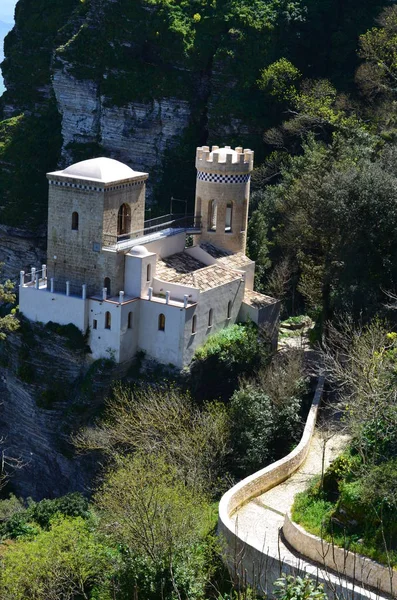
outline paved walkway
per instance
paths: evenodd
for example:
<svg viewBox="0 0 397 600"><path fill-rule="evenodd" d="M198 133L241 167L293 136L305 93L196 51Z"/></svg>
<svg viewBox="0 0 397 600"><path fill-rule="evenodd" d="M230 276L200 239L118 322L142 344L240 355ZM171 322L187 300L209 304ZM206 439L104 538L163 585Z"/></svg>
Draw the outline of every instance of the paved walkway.
<svg viewBox="0 0 397 600"><path fill-rule="evenodd" d="M339 576L326 573L317 565L306 560L296 552L290 550L283 542L279 534L284 522L284 517L292 505L295 494L305 489L312 476L321 472L322 455L324 444L319 433L315 433L311 445L308 456L304 464L287 480L274 488L255 498L238 510L232 517L239 538L250 545L260 550L269 557L276 557L285 564L300 571L322 576L333 585L342 584ZM325 468L330 464L348 442L348 437L341 434L335 434L325 445ZM347 588L340 597L344 600L348 598L368 598L372 600L385 598L355 586L354 588L349 582L342 581L343 587Z"/></svg>

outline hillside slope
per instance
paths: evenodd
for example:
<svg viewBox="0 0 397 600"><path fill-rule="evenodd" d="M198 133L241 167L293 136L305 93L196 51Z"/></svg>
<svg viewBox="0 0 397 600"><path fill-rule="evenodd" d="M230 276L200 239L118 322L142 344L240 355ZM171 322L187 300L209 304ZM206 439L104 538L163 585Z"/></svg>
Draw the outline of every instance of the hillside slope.
<svg viewBox="0 0 397 600"><path fill-rule="evenodd" d="M2 65L7 88L0 105L0 194L3 198L0 221L17 226L23 218L25 225L36 224L46 218L46 188L45 171L98 154L109 155L151 175L149 193L167 209L170 195L192 201L194 189L194 146L205 143L237 143L254 148L258 161L263 155L262 131L281 121L283 107L275 106L273 98L259 90L257 83L262 69L282 56L289 58L307 77L329 77L346 89L350 87L356 64L357 36L370 26L381 5L375 0L368 1L364 9L358 0L319 2L315 0L233 0L210 2L203 0L172 2L161 0L66 0L60 3L55 0L19 0L16 9L16 25L5 41L5 60Z"/></svg>

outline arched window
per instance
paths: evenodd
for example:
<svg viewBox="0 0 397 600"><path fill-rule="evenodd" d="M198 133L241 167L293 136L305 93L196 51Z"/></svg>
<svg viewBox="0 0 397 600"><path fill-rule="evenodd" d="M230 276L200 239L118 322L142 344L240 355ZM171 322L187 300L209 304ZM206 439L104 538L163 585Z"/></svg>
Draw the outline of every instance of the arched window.
<svg viewBox="0 0 397 600"><path fill-rule="evenodd" d="M216 231L217 221L217 204L216 200L210 200L208 204L208 230L211 231Z"/></svg>
<svg viewBox="0 0 397 600"><path fill-rule="evenodd" d="M192 322L192 334L196 333L197 317L196 315L193 315Z"/></svg>
<svg viewBox="0 0 397 600"><path fill-rule="evenodd" d="M159 316L158 321L158 327L159 331L165 331L165 315L161 313Z"/></svg>
<svg viewBox="0 0 397 600"><path fill-rule="evenodd" d="M147 282L150 282L151 280L151 266L149 263L147 266Z"/></svg>
<svg viewBox="0 0 397 600"><path fill-rule="evenodd" d="M118 211L117 230L117 235L122 235L130 233L131 223L131 210L129 204L123 203Z"/></svg>
<svg viewBox="0 0 397 600"><path fill-rule="evenodd" d="M133 319L133 314L134 313L130 312L128 314L128 329L132 329Z"/></svg>
<svg viewBox="0 0 397 600"><path fill-rule="evenodd" d="M211 327L213 322L213 309L211 309L209 310L208 319L208 327Z"/></svg>
<svg viewBox="0 0 397 600"><path fill-rule="evenodd" d="M225 232L230 232L232 231L232 227L233 207L233 203L229 202L231 203L227 203L226 209L225 228Z"/></svg>
<svg viewBox="0 0 397 600"><path fill-rule="evenodd" d="M105 314L105 329L111 329L111 314L108 310Z"/></svg>
<svg viewBox="0 0 397 600"><path fill-rule="evenodd" d="M227 313L227 318L230 319L231 317L232 306L232 302L230 301L228 302Z"/></svg>
<svg viewBox="0 0 397 600"><path fill-rule="evenodd" d="M72 215L72 230L78 230L79 224L79 217L78 212L73 212Z"/></svg>

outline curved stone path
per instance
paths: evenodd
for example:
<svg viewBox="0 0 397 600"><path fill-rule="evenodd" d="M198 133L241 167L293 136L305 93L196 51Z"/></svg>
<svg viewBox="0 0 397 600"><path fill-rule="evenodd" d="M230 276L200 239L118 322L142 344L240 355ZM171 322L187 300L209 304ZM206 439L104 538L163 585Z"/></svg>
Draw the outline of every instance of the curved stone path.
<svg viewBox="0 0 397 600"><path fill-rule="evenodd" d="M337 597L332 593L332 588L337 589L337 596L342 600L355 599L382 600L386 596L381 596L352 584L339 576L327 572L318 565L307 560L284 544L280 531L284 523L284 516L292 506L295 494L305 489L313 475L321 473L322 455L324 444L320 433L316 432L313 437L307 459L299 469L287 480L239 508L232 517L238 537L244 542L263 552L266 559L276 558L286 566L286 571L306 572L319 579L328 582L329 597ZM348 442L348 437L337 432L325 445L325 468L330 464Z"/></svg>

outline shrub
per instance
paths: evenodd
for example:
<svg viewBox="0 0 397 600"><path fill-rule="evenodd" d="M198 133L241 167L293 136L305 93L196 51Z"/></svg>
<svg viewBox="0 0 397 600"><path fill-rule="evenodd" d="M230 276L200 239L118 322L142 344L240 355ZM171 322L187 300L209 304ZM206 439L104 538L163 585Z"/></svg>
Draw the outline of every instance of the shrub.
<svg viewBox="0 0 397 600"><path fill-rule="evenodd" d="M254 380L249 383L243 383L232 397L230 405L231 437L233 446L232 465L234 473L240 476L244 476L287 454L300 437L303 430L303 422L301 418L302 401L306 390L305 382L302 376L302 360L301 353L291 353L287 355L275 357L267 369Z"/></svg>
<svg viewBox="0 0 397 600"><path fill-rule="evenodd" d="M254 325L233 325L210 337L205 344L196 350L190 370L190 385L193 396L200 401L215 399L228 400L237 388L240 377L251 375L259 370L269 356L269 346L261 339L257 329Z"/></svg>
<svg viewBox="0 0 397 600"><path fill-rule="evenodd" d="M87 335L82 333L74 324L70 323L66 325L62 325L49 321L45 326L46 329L55 333L65 338L67 347L73 350L83 350L86 352L90 351L87 345Z"/></svg>
<svg viewBox="0 0 397 600"><path fill-rule="evenodd" d="M52 518L57 514L72 517L80 517L86 519L89 517L88 502L80 493L75 492L53 500L46 499L36 502L31 501L27 509L20 510L14 514L0 526L0 535L4 538L16 539L22 537L30 537L37 534L37 527L48 529Z"/></svg>
<svg viewBox="0 0 397 600"><path fill-rule="evenodd" d="M2 569L0 577L0 595L3 600L24 600L32 598L43 600L50 598L95 598L94 592L95 586L104 591L108 586L110 577L118 566L118 553L104 545L84 520L79 518L59 518L53 521L49 531L39 531L34 540L19 540L8 547L2 558ZM103 594L102 598L111 597Z"/></svg>
<svg viewBox="0 0 397 600"><path fill-rule="evenodd" d="M298 577L284 575L274 583L274 594L278 600L326 600L327 598L322 584L318 584L307 576L303 577L297 576Z"/></svg>

